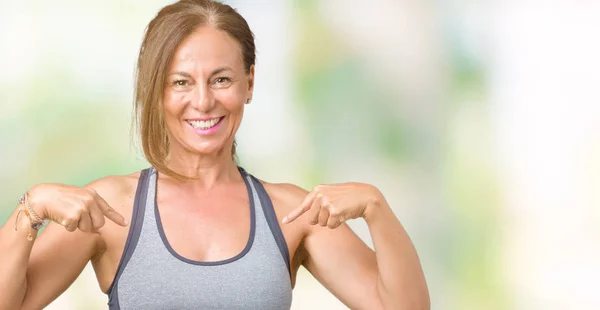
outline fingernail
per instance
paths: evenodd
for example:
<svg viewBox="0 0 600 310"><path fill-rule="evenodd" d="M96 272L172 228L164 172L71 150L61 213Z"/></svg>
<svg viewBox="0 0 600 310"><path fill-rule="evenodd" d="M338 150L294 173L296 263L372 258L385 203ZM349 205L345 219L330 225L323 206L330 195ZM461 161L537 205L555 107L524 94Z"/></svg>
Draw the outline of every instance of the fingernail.
<svg viewBox="0 0 600 310"><path fill-rule="evenodd" d="M287 223L287 219L288 220L287 216L283 218L282 223L285 223L283 224Z"/></svg>
<svg viewBox="0 0 600 310"><path fill-rule="evenodd" d="M128 220L124 219L123 223L124 221L124 225L127 225L125 226L129 225L129 224Z"/></svg>

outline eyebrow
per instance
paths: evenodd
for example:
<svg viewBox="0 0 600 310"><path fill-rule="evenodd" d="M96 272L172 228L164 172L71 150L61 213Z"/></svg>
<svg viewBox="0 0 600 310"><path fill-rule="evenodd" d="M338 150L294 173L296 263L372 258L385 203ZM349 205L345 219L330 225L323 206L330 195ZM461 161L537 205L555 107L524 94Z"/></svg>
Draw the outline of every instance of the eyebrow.
<svg viewBox="0 0 600 310"><path fill-rule="evenodd" d="M232 68L226 66L224 67L220 67L212 71L213 72L209 75L212 76L227 70L234 71ZM180 75L191 79L192 77L189 73L182 71L178 71L170 74L168 75Z"/></svg>

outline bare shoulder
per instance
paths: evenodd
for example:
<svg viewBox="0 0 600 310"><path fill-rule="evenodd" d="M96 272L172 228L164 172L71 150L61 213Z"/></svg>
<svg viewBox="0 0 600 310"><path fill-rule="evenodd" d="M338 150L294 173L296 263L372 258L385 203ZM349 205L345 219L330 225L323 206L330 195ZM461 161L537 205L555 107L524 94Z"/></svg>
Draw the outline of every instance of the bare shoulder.
<svg viewBox="0 0 600 310"><path fill-rule="evenodd" d="M129 222L131 222L133 208L138 182L141 172L137 172L125 175L116 175L104 177L87 184L86 187L93 189L106 203ZM124 234L127 230L111 221L106 221L105 225L99 231L102 238L103 242L112 243L116 241L120 242ZM104 248L107 245L103 244Z"/></svg>
<svg viewBox="0 0 600 310"><path fill-rule="evenodd" d="M114 202L120 201L127 198L131 199L135 193L140 175L141 172L137 172L125 175L116 175L104 177L87 184L86 187L94 189L98 194L110 204L111 201Z"/></svg>
<svg viewBox="0 0 600 310"><path fill-rule="evenodd" d="M271 199L275 207L279 213L286 213L284 216L291 211L300 205L309 192L301 187L293 184L287 183L269 183L261 180L261 182L265 188Z"/></svg>
<svg viewBox="0 0 600 310"><path fill-rule="evenodd" d="M137 172L125 175L114 175L101 178L90 183L85 186L94 190L113 209L131 223L136 190L141 172ZM107 220L104 225L99 231L98 248L93 260L96 271L103 290L107 289L110 276L104 274L109 270L109 275L115 267L113 262L118 260L121 254L129 227L122 227L111 221Z"/></svg>
<svg viewBox="0 0 600 310"><path fill-rule="evenodd" d="M261 182L265 188L272 202L277 218L281 224L282 219L295 209L298 208L309 193L306 189L296 185L288 183L270 183L261 180ZM300 242L309 233L313 226L306 221L301 220L281 225L285 235L286 230L295 232L294 235L299 232Z"/></svg>

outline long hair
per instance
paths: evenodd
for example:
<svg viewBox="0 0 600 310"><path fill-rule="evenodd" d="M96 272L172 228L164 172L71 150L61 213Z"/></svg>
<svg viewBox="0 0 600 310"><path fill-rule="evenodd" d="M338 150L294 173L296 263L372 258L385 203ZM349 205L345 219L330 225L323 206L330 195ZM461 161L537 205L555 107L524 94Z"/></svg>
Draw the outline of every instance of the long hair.
<svg viewBox="0 0 600 310"><path fill-rule="evenodd" d="M178 179L188 179L180 174L167 167L166 162L169 155L170 145L163 113L163 97L168 67L180 43L194 31L202 26L210 26L226 32L240 44L246 74L250 72L251 66L255 64L255 49L254 36L245 19L235 10L229 6L212 0L182 0L161 9L153 20L147 26L138 57L135 80L134 111L134 124L139 133L144 154L149 163L160 172ZM231 156L235 158L236 143L234 139Z"/></svg>

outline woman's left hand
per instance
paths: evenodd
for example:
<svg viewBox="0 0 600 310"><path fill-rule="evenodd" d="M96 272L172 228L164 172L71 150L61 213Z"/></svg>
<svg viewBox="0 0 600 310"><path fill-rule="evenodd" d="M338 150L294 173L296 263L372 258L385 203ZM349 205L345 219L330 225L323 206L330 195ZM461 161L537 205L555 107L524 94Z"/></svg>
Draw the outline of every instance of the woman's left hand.
<svg viewBox="0 0 600 310"><path fill-rule="evenodd" d="M306 197L299 207L290 212L282 221L284 223L289 223L306 213L310 224L315 225L326 226L333 229L338 227L347 220L359 218L367 218L379 202L383 199L382 195L378 189L372 185L361 183L342 183L344 184L321 185L316 186Z"/></svg>

